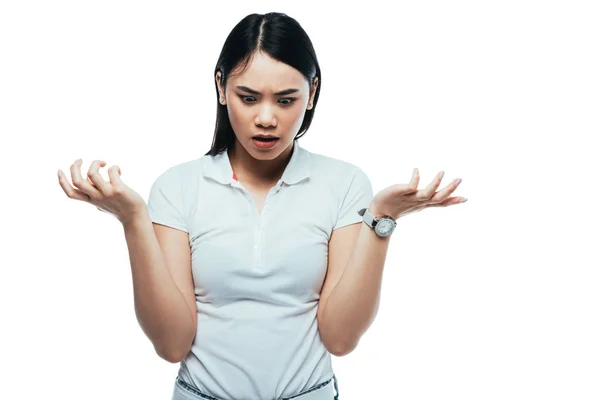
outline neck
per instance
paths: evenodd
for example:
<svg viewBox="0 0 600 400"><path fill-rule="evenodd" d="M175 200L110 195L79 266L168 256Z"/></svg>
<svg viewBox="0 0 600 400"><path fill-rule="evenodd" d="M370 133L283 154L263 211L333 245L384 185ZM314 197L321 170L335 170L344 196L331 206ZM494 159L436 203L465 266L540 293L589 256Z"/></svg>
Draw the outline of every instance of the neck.
<svg viewBox="0 0 600 400"><path fill-rule="evenodd" d="M260 187L272 187L282 176L285 169L291 158L294 144L293 141L282 153L272 160L258 160L248 153L245 148L241 145L236 137L234 147L227 150L232 169L236 176L241 182Z"/></svg>

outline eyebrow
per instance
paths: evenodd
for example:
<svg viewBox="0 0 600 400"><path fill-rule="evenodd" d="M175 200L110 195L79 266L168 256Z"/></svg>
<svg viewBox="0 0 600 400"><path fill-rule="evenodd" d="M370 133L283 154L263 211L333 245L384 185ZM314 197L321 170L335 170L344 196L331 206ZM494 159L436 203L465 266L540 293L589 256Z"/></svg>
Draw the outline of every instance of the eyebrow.
<svg viewBox="0 0 600 400"><path fill-rule="evenodd" d="M294 93L299 92L299 89L291 88L275 93L276 96L285 95ZM258 95L262 95L262 93L252 89L245 86L235 86L239 89L245 91L249 93Z"/></svg>

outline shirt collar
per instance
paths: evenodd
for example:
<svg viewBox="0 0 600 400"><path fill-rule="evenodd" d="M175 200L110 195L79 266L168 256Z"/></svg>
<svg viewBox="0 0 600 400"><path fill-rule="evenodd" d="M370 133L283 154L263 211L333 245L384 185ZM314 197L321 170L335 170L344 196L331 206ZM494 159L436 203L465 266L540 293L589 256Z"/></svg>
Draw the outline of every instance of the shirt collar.
<svg viewBox="0 0 600 400"><path fill-rule="evenodd" d="M310 175L310 156L309 152L300 146L297 140L294 140L292 155L283 173L281 180L289 185L295 184L309 177ZM203 169L203 176L211 178L223 184L231 184L236 182L227 151L225 150L215 156L207 155L207 161Z"/></svg>

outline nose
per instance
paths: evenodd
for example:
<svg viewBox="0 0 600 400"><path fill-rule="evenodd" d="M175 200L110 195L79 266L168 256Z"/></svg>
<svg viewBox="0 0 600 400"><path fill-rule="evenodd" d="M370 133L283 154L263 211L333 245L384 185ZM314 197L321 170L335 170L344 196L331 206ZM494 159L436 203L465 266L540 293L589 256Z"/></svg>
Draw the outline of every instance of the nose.
<svg viewBox="0 0 600 400"><path fill-rule="evenodd" d="M264 127L276 126L276 121L274 113L271 105L266 103L260 106L259 112L255 119L255 124Z"/></svg>

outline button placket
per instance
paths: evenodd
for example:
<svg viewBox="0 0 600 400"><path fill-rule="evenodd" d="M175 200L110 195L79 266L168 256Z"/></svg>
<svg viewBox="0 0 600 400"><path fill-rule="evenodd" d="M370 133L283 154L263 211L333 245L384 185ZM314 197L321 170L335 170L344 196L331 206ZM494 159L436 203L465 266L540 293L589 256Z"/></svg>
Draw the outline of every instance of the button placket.
<svg viewBox="0 0 600 400"><path fill-rule="evenodd" d="M256 227L258 228L255 228L254 239L254 249L256 250L260 248L260 244L262 233L262 231L260 227Z"/></svg>
<svg viewBox="0 0 600 400"><path fill-rule="evenodd" d="M257 225L254 229L254 244L253 248L254 264L259 270L265 267L264 253L264 243L263 230L266 219L266 214L270 212L271 208L269 201L273 195L279 192L281 186L280 181L277 186L271 189L267 196L261 213L255 213ZM252 202L254 209L256 209L252 196L248 194L248 196Z"/></svg>
<svg viewBox="0 0 600 400"><path fill-rule="evenodd" d="M258 269L262 268L262 245L261 247L262 241L262 218L258 217L257 224L254 229L254 247L253 245L254 264Z"/></svg>

